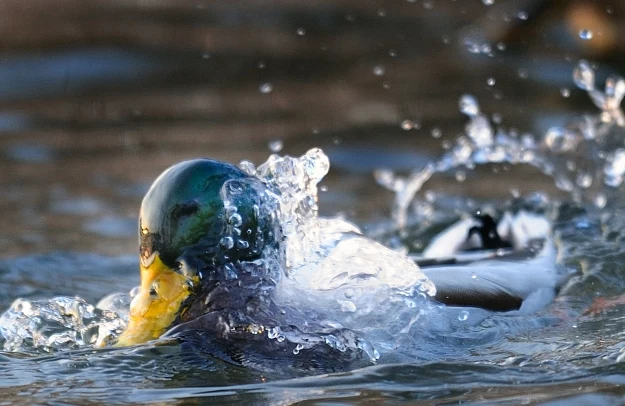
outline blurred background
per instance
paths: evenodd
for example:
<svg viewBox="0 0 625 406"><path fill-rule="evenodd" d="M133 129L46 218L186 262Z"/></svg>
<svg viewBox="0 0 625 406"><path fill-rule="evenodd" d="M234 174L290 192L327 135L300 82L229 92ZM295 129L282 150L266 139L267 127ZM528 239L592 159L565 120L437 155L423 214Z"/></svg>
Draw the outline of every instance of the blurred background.
<svg viewBox="0 0 625 406"><path fill-rule="evenodd" d="M208 157L237 163L246 158L259 165L272 151L296 155L319 146L330 156L332 168L320 197L322 212L365 222L388 217L393 194L376 185L371 172L379 166L407 172L438 156L461 132L466 119L458 110L458 98L465 93L474 95L496 124L537 135L581 112L596 111L585 93L574 87L570 72L581 57L598 64L600 82L609 72L625 74L625 2L588 0L327 0L305 1L283 0L2 0L0 10L0 257L55 251L86 251L116 255L136 252L136 219L140 201L152 180L169 165L187 158ZM528 170L517 175L518 187L535 185L535 174ZM452 183L458 193L472 185ZM486 193L493 186L481 184Z"/></svg>

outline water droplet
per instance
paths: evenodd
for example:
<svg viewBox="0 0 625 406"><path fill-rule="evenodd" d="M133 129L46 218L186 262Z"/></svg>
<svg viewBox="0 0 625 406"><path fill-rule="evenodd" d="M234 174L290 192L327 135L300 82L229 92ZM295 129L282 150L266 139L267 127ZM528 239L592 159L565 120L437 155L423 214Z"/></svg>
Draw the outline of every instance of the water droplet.
<svg viewBox="0 0 625 406"><path fill-rule="evenodd" d="M527 20L529 16L528 17L528 13L524 11L521 11L517 13L517 17L521 20Z"/></svg>
<svg viewBox="0 0 625 406"><path fill-rule="evenodd" d="M561 88L560 91L561 95L566 98L568 98L570 95L570 90L567 88Z"/></svg>
<svg viewBox="0 0 625 406"><path fill-rule="evenodd" d="M340 311L345 312L351 313L356 312L357 308L355 304L352 301L348 300L336 300L340 307Z"/></svg>
<svg viewBox="0 0 625 406"><path fill-rule="evenodd" d="M527 79L529 75L529 73L527 69L522 68L518 70L518 74L521 79Z"/></svg>
<svg viewBox="0 0 625 406"><path fill-rule="evenodd" d="M495 78L491 77L490 76L487 80L487 85L489 86L493 86L497 83L496 82Z"/></svg>
<svg viewBox="0 0 625 406"><path fill-rule="evenodd" d="M589 40L593 38L593 32L590 30L586 29L582 29L579 33L579 37L584 40Z"/></svg>
<svg viewBox="0 0 625 406"><path fill-rule="evenodd" d="M381 17L385 17L386 15L386 10L382 8L381 8L377 10L377 15Z"/></svg>
<svg viewBox="0 0 625 406"><path fill-rule="evenodd" d="M607 199L605 195L603 193L599 193L595 196L594 200L595 206L601 209L605 207L607 203Z"/></svg>
<svg viewBox="0 0 625 406"><path fill-rule="evenodd" d="M322 192L326 192L328 191L328 187L326 185L322 185L321 187L320 185L320 191Z"/></svg>
<svg viewBox="0 0 625 406"><path fill-rule="evenodd" d="M239 168L249 175L254 175L256 174L256 170L255 166L252 162L245 160L244 160L239 163Z"/></svg>
<svg viewBox="0 0 625 406"><path fill-rule="evenodd" d="M299 354L299 353L304 347L303 345L298 343L294 349L293 350L293 354L295 355Z"/></svg>
<svg viewBox="0 0 625 406"><path fill-rule="evenodd" d="M271 339L275 339L279 336L280 332L280 328L278 327L273 327L275 328L267 329L268 338Z"/></svg>
<svg viewBox="0 0 625 406"><path fill-rule="evenodd" d="M263 61L259 61L257 66L258 66L259 69L264 69L266 67L266 63Z"/></svg>
<svg viewBox="0 0 625 406"><path fill-rule="evenodd" d="M455 174L455 179L459 182L464 182L466 179L466 173L463 171L457 171Z"/></svg>
<svg viewBox="0 0 625 406"><path fill-rule="evenodd" d="M379 76L383 76L385 73L385 69L383 66L379 65L378 65L374 67L373 70L374 75Z"/></svg>
<svg viewBox="0 0 625 406"><path fill-rule="evenodd" d="M506 44L503 42L498 42L496 46L499 51L503 51L506 50Z"/></svg>
<svg viewBox="0 0 625 406"><path fill-rule="evenodd" d="M300 27L300 28L296 29L298 30L296 31L298 36L304 36L306 34L306 30L305 29Z"/></svg>
<svg viewBox="0 0 625 406"><path fill-rule="evenodd" d="M413 129L413 122L410 120L404 120L403 122L402 120L401 127L402 129L407 131Z"/></svg>
<svg viewBox="0 0 625 406"><path fill-rule="evenodd" d="M494 0L482 0L483 4L487 6L490 6L494 4Z"/></svg>
<svg viewBox="0 0 625 406"><path fill-rule="evenodd" d="M273 140L268 143L268 146L271 152L276 153L280 152L283 148L284 145L282 140Z"/></svg>
<svg viewBox="0 0 625 406"><path fill-rule="evenodd" d="M573 72L573 78L575 83L580 89L588 91L594 90L595 84L595 74L594 70L588 62L584 60L580 60L575 68Z"/></svg>
<svg viewBox="0 0 625 406"><path fill-rule="evenodd" d="M202 54L202 59L206 60L210 58L210 54L207 52L206 52Z"/></svg>
<svg viewBox="0 0 625 406"><path fill-rule="evenodd" d="M576 146L577 142L575 135L565 128L559 127L551 127L547 132L544 137L544 141L546 145L551 151L556 152L563 152L572 150Z"/></svg>
<svg viewBox="0 0 625 406"><path fill-rule="evenodd" d="M220 245L225 248L228 249L230 249L234 247L234 242L233 238L228 236L229 237L223 237L220 241Z"/></svg>
<svg viewBox="0 0 625 406"><path fill-rule="evenodd" d="M247 241L243 240L238 240L236 245L238 249L245 249L249 248L249 243Z"/></svg>
<svg viewBox="0 0 625 406"><path fill-rule="evenodd" d="M473 117L480 113L479 106L477 100L471 95L466 94L461 96L459 100L459 107L461 112L469 117Z"/></svg>
<svg viewBox="0 0 625 406"><path fill-rule="evenodd" d="M461 310L458 316L458 320L461 321L466 321L469 317L469 312L465 310Z"/></svg>
<svg viewBox="0 0 625 406"><path fill-rule="evenodd" d="M397 55L397 53L394 49L390 49L388 53L389 53L389 56L394 57L398 56Z"/></svg>
<svg viewBox="0 0 625 406"><path fill-rule="evenodd" d="M470 278L476 280L474 279L478 279L478 277L476 273L471 273Z"/></svg>
<svg viewBox="0 0 625 406"><path fill-rule="evenodd" d="M234 213L228 218L228 222L233 226L235 227L239 227L242 223L242 218L240 214L236 213Z"/></svg>
<svg viewBox="0 0 625 406"><path fill-rule="evenodd" d="M585 189L590 187L591 186L593 181L593 177L592 174L588 173L580 172L582 173L578 173L576 180L577 185L580 187Z"/></svg>
<svg viewBox="0 0 625 406"><path fill-rule="evenodd" d="M436 127L432 129L431 134L433 138L440 138L442 135L442 131L440 128Z"/></svg>
<svg viewBox="0 0 625 406"><path fill-rule="evenodd" d="M608 186L614 187L618 187L623 183L623 179L625 175L625 149L617 149L613 155L609 156L606 162L604 169L605 178L604 181Z"/></svg>
<svg viewBox="0 0 625 406"><path fill-rule="evenodd" d="M259 88L260 92L264 94L268 94L272 92L273 90L273 85L270 83L263 83L265 84L261 84Z"/></svg>

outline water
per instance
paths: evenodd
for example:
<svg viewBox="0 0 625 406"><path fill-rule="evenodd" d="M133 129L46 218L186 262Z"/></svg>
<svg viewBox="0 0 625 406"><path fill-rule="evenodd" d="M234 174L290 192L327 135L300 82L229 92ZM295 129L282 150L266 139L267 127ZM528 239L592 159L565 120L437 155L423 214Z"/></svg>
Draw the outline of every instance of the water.
<svg viewBox="0 0 625 406"><path fill-rule="evenodd" d="M549 2L482 1L466 8L458 2L407 1L392 5L347 2L259 8L245 2L229 5L128 5L128 32L119 32L119 9L102 5L95 14L82 6L49 13L50 25L41 26L40 7L24 7L3 41L4 80L0 170L3 215L0 221L0 310L16 307L4 325L12 328L0 354L0 384L7 403L47 403L210 402L263 404L392 402L617 404L623 402L623 305L617 305L595 313L587 310L598 298L615 299L625 290L622 274L624 262L622 184L625 175L622 100L622 48L615 33L623 7L583 2L553 8ZM293 200L296 221L284 230L296 235L306 229L309 239L292 239L284 248L291 275L278 297L282 306L305 303L308 308L320 310L365 335L366 360L335 373L268 366L251 358L245 368L228 365L199 343L183 346L168 339L132 348L106 347L123 326L133 286L138 284L135 220L140 199L155 176L171 163L202 155L242 164L246 171L270 173L285 161L275 155L263 166L269 152L298 157L317 145L329 156L330 174L319 152L299 162L320 162L301 198L318 187L317 200ZM405 282L394 266L404 253L420 254L439 231L479 209L496 214L523 208L547 216L553 228L562 265L574 274L554 303L530 316L486 315L474 310L452 310L444 322L426 317L439 311L420 299L389 303L399 291L343 286L340 271L352 249L370 265L383 265L377 279ZM288 342L288 358L301 359L308 351L291 330L273 328L260 333L266 340ZM369 303L376 303L382 316L396 316L398 324L378 319L381 331L360 312ZM340 239L341 232L357 230L394 250L394 254L373 243ZM419 335L387 332L408 326L420 309ZM326 336L322 344L342 348L354 343ZM336 221L314 220L317 212ZM360 268L345 268L357 277ZM330 291L310 293L321 286ZM307 179L299 173L289 180Z"/></svg>

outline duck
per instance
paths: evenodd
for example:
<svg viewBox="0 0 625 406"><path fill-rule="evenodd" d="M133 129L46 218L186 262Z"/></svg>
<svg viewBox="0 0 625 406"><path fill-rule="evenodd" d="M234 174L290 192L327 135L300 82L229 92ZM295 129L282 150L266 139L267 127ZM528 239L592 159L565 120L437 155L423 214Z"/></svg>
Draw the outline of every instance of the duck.
<svg viewBox="0 0 625 406"><path fill-rule="evenodd" d="M315 299L303 307L278 301L276 292L284 279L289 279L278 259L285 237L274 209L268 209L268 199L278 193L260 179L229 163L203 158L177 163L164 171L152 184L142 201L138 220L139 244L140 286L130 305L128 325L117 339L117 346L139 345L163 337L193 337L218 358L239 365L249 364L265 358L285 357L308 369L333 364L332 370L340 370L358 361L367 353L372 361L380 357L359 332L337 323L326 323L324 317L311 317L310 313L325 307ZM544 307L553 299L568 277L555 263L557 254L545 217L521 211L515 214L506 213L498 223L492 215L479 213L474 217L458 221L436 236L420 255L407 257L432 288L426 300L438 306L482 309L489 312L514 312L526 314ZM306 301L306 292L292 295ZM352 237L370 241L361 234ZM311 320L299 324L289 320ZM381 246L395 255L403 255Z"/></svg>

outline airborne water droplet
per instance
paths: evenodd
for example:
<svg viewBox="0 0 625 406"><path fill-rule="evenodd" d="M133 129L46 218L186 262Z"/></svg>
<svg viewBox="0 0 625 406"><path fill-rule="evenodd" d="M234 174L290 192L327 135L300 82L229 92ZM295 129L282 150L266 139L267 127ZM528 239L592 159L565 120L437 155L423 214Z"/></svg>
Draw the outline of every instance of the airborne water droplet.
<svg viewBox="0 0 625 406"><path fill-rule="evenodd" d="M282 140L273 140L268 143L268 146L271 152L276 153L280 152L283 148L284 145Z"/></svg>
<svg viewBox="0 0 625 406"><path fill-rule="evenodd" d="M374 75L379 76L383 76L385 73L385 68L382 66L378 65L374 67L373 71Z"/></svg>
<svg viewBox="0 0 625 406"><path fill-rule="evenodd" d="M402 129L407 131L412 129L413 127L413 122L410 120L404 120L403 122L402 120L401 127Z"/></svg>
<svg viewBox="0 0 625 406"><path fill-rule="evenodd" d="M263 83L265 84L261 84L259 88L260 92L264 94L268 94L272 92L273 88L273 85L270 83Z"/></svg>
<svg viewBox="0 0 625 406"><path fill-rule="evenodd" d="M584 40L589 40L593 38L593 33L592 31L587 29L582 29L584 30L580 30L579 35L580 38Z"/></svg>
<svg viewBox="0 0 625 406"><path fill-rule="evenodd" d="M471 95L464 94L466 95L462 95L459 101L459 107L461 112L469 117L473 117L480 113L479 106L477 100Z"/></svg>
<svg viewBox="0 0 625 406"><path fill-rule="evenodd" d="M573 78L575 83L579 88L583 90L590 91L594 89L595 75L594 70L588 62L584 60L580 60L575 68L573 72Z"/></svg>

